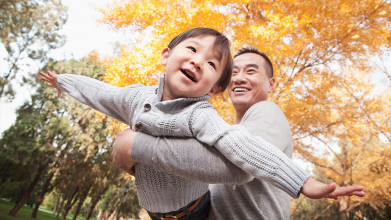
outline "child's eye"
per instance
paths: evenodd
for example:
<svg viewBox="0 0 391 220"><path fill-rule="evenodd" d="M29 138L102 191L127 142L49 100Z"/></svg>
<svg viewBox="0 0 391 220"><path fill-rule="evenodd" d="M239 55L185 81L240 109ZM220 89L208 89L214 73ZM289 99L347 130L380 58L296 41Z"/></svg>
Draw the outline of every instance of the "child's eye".
<svg viewBox="0 0 391 220"><path fill-rule="evenodd" d="M194 47L190 46L188 47L191 51L196 52L196 49Z"/></svg>
<svg viewBox="0 0 391 220"><path fill-rule="evenodd" d="M208 62L208 64L212 66L215 70L216 69L216 65L212 62Z"/></svg>

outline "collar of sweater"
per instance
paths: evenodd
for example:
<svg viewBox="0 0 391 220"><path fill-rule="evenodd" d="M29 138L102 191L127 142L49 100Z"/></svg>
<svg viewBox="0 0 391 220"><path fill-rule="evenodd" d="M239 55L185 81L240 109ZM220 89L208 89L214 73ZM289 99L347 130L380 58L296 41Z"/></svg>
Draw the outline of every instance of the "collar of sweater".
<svg viewBox="0 0 391 220"><path fill-rule="evenodd" d="M206 100L205 101L209 100L210 96L209 95L205 95L201 97L191 97L179 98L172 100L162 101L165 102L169 103L174 102L187 102L202 101ZM161 100L162 98L164 87L165 73L159 77L158 87L157 90L158 100Z"/></svg>

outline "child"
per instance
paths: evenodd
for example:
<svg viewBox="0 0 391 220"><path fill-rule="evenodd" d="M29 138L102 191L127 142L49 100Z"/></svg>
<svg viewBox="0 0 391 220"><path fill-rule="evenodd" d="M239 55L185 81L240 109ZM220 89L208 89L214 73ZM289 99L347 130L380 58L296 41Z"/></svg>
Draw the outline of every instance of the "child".
<svg viewBox="0 0 391 220"><path fill-rule="evenodd" d="M140 131L156 136L169 136L194 137L200 141L215 147L232 162L256 178L268 180L285 191L293 197L298 197L304 182L309 178L309 174L295 164L284 154L260 137L252 137L245 129L238 125L231 126L221 119L208 101L209 97L225 89L230 81L232 62L228 38L213 29L203 28L196 28L182 33L173 39L168 46L163 50L161 62L166 68L165 74L161 77L157 86L148 87L141 85L133 85L121 88L110 85L100 81L81 76L62 74L58 76L52 73L41 73L43 80L49 82L49 86L57 88L60 93L62 89L78 100L104 113L130 125L132 129ZM207 215L209 206L208 185L157 171L138 163L135 171L137 191L140 205L147 210L152 219L169 218L173 217L184 219L202 219Z"/></svg>

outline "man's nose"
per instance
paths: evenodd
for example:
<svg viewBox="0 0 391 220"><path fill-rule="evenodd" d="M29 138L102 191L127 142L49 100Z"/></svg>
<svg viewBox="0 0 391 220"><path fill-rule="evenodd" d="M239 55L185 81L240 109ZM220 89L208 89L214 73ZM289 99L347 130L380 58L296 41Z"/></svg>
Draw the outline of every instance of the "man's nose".
<svg viewBox="0 0 391 220"><path fill-rule="evenodd" d="M232 76L232 82L235 83L243 83L245 81L245 77L243 72L241 71L238 72Z"/></svg>

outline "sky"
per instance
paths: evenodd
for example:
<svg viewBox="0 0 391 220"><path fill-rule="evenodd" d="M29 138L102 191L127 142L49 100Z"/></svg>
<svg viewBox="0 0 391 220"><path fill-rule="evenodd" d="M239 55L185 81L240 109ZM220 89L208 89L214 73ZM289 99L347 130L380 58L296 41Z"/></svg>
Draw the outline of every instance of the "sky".
<svg viewBox="0 0 391 220"><path fill-rule="evenodd" d="M87 56L90 51L96 51L103 55L113 55L113 49L116 42L126 43L129 38L125 33L112 30L107 25L96 22L100 15L96 7L104 7L113 0L65 0L61 2L68 7L68 20L61 31L66 37L66 42L64 46L50 52L49 56L57 60L69 59L74 58L78 59ZM16 98L13 102L9 103L0 102L0 134L10 126L12 125L16 118L15 111L21 104L31 96L31 92L27 89L22 87L16 87L18 92Z"/></svg>

